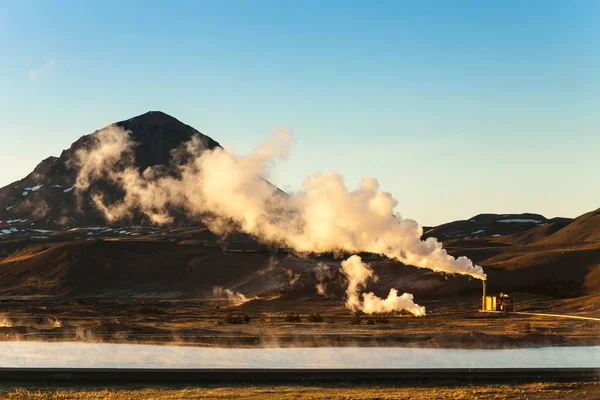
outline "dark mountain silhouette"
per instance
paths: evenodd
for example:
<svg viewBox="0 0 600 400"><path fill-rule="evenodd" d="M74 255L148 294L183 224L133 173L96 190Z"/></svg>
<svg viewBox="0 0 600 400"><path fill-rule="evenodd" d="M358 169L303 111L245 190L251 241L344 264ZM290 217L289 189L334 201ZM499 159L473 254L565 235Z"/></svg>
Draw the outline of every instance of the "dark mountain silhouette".
<svg viewBox="0 0 600 400"><path fill-rule="evenodd" d="M13 221L8 228L22 230L32 226L48 229L57 229L63 226L77 226L106 223L103 216L91 203L89 194L99 190L110 200L117 200L122 194L119 190L109 183L101 179L93 183L89 190L83 193L80 200L76 199L74 188L77 172L72 162L77 151L91 146L99 131L81 137L58 157L50 157L42 161L31 173L21 180L0 189L0 221ZM136 143L134 150L135 165L142 171L151 166L168 165L171 158L171 152L195 136L199 136L205 148L210 149L220 146L218 142L163 112L152 111L147 113L115 124L130 132L131 140ZM139 225L145 223L143 216L133 213L127 223Z"/></svg>
<svg viewBox="0 0 600 400"><path fill-rule="evenodd" d="M424 228L424 238L431 237L435 237L441 241L469 238L476 238L502 236L514 234L549 225L558 226L563 226L573 220L566 218L558 218L548 219L542 215L529 213L522 214L479 214L467 220L463 220L455 221L440 225L436 227Z"/></svg>

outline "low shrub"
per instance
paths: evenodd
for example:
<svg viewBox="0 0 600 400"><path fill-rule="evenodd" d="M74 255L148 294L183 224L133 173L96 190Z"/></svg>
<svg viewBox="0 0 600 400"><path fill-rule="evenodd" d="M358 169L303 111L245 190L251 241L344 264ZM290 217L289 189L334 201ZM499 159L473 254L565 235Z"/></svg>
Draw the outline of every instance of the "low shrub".
<svg viewBox="0 0 600 400"><path fill-rule="evenodd" d="M301 320L301 318L299 314L292 313L288 313L284 318L284 321L287 322L300 322Z"/></svg>
<svg viewBox="0 0 600 400"><path fill-rule="evenodd" d="M307 318L307 321L310 322L315 322L319 323L324 321L323 317L318 313L315 314L311 313L310 313Z"/></svg>
<svg viewBox="0 0 600 400"><path fill-rule="evenodd" d="M246 324L250 323L251 319L247 314L245 315L228 315L224 318L223 322L227 324Z"/></svg>
<svg viewBox="0 0 600 400"><path fill-rule="evenodd" d="M529 321L526 321L521 324L520 323L519 330L522 332L526 333L530 333L533 331L531 325Z"/></svg>
<svg viewBox="0 0 600 400"><path fill-rule="evenodd" d="M370 325L383 324L388 323L388 319L386 317L380 316L374 316L376 317L372 317L367 320L367 324Z"/></svg>

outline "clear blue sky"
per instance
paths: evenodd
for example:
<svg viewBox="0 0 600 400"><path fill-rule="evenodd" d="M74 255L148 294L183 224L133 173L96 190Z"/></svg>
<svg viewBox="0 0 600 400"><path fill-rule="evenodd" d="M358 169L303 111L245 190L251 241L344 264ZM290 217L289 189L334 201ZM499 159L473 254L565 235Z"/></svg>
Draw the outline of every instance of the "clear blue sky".
<svg viewBox="0 0 600 400"><path fill-rule="evenodd" d="M153 110L162 110L242 153L267 137L272 126L290 127L298 139L289 161L279 166L271 179L285 190L297 189L309 173L335 170L343 174L353 189L362 176L375 176L399 201L398 212L425 225L466 218L481 212L538 212L550 216L575 216L600 206L600 1L393 1L387 2L313 1L54 1L0 0L0 187L24 176L44 157L58 154L78 138L106 124Z"/></svg>

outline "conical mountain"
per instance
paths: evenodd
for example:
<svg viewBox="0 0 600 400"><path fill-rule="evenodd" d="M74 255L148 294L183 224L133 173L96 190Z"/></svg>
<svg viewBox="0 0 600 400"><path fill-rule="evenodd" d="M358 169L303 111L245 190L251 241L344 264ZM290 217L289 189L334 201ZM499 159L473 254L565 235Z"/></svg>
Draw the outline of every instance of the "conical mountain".
<svg viewBox="0 0 600 400"><path fill-rule="evenodd" d="M0 221L10 221L6 230L21 231L24 226L42 226L51 229L61 226L75 226L105 223L104 218L91 203L88 193L83 193L79 200L75 195L74 187L77 175L77 167L72 163L75 153L80 149L89 147L97 135L108 127L81 137L58 157L50 157L44 160L27 176L0 189ZM136 144L133 149L135 166L141 170L158 165L168 165L173 150L178 148L195 136L199 136L206 149L219 148L219 143L190 126L165 113L157 111L152 111L114 124L129 132L131 140ZM122 194L112 185L101 180L93 183L92 189L101 189L104 195L116 199ZM128 222L134 224L144 223L143 216L133 214Z"/></svg>

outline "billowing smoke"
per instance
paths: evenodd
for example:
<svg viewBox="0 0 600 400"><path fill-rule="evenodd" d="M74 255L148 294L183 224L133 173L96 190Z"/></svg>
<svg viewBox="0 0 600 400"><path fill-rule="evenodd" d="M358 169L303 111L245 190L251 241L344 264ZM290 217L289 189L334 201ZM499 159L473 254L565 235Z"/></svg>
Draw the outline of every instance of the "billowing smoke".
<svg viewBox="0 0 600 400"><path fill-rule="evenodd" d="M425 308L414 303L412 294L405 293L399 297L397 289L391 289L387 298L383 299L379 298L373 293L361 293L361 289L364 288L369 280L376 281L377 279L371 267L363 262L360 256L354 255L341 263L343 273L346 277L348 281L348 286L346 290L346 307L354 311L359 310L368 314L405 310L417 316L421 316L425 315Z"/></svg>
<svg viewBox="0 0 600 400"><path fill-rule="evenodd" d="M274 270L279 263L279 260L275 257L271 257L268 262L267 266L255 272L259 275L263 275Z"/></svg>
<svg viewBox="0 0 600 400"><path fill-rule="evenodd" d="M423 230L415 221L402 218L394 213L397 202L389 193L379 191L379 184L375 178L362 179L359 189L351 191L345 186L343 177L334 172L309 176L303 183L304 190L288 196L262 178L268 174L277 158L286 158L292 137L286 130L279 130L265 143L247 156L235 158L220 147L209 151L198 136L186 144L185 148L173 154L173 166L178 173L165 173L163 168L150 168L140 173L133 164L132 145L128 133L113 125L97 133L91 148L80 150L76 155L79 172L76 191L86 190L92 181L101 177L118 184L125 193L124 200L108 205L100 194L94 194L93 199L109 220L117 220L125 217L134 209L140 210L156 223L165 223L172 220L171 207L182 209L190 216L203 220L214 233L223 234L238 229L254 236L262 241L289 248L302 253L317 253L332 252L349 253L368 252L384 255L406 264L441 272L470 275L478 279L486 279L483 270L465 257L452 258L435 238L421 239Z"/></svg>
<svg viewBox="0 0 600 400"><path fill-rule="evenodd" d="M58 318L51 316L47 316L36 318L24 318L26 319L18 318L11 318L4 315L0 313L0 327L31 327L37 329L51 329L58 328L62 326L62 322Z"/></svg>
<svg viewBox="0 0 600 400"><path fill-rule="evenodd" d="M290 287L294 287L300 278L300 274L299 273L295 273L290 267L288 270L287 268L287 273L289 280Z"/></svg>
<svg viewBox="0 0 600 400"><path fill-rule="evenodd" d="M277 130L272 137L248 156L235 158L220 147L210 150L198 135L172 154L172 162L168 169L163 166L149 168L140 173L134 164L133 145L128 133L114 125L96 133L89 148L78 150L74 161L79 170L76 185L77 192L86 191L92 182L101 178L117 184L126 195L120 202L107 203L101 193L92 193L92 199L109 221L123 219L136 208L157 224L172 222L172 209L183 210L189 217L201 220L217 235L239 230L254 236L263 242L292 249L300 253L352 253L367 252L383 255L409 265L445 273L462 274L485 280L484 270L465 257L452 258L435 238L420 240L424 230L413 220L403 219L394 212L397 202L390 193L379 191L379 184L375 178L363 178L357 190L348 190L341 175L333 172L309 176L304 182L302 191L287 196L265 180L276 159L286 159L292 136L285 130ZM359 297L359 291L374 274L358 256L346 260L343 268L349 280L347 307L369 313L405 309L416 315L424 315L424 308L414 304L411 294L399 295L393 288L386 299L380 299L370 292ZM233 303L241 304L249 300L244 295L220 288ZM292 272L289 277L291 286L297 279ZM324 293L325 288L317 286L317 290Z"/></svg>
<svg viewBox="0 0 600 400"><path fill-rule="evenodd" d="M227 299L230 304L234 306L238 306L252 300L258 299L258 297L254 297L250 298L246 297L243 293L235 292L230 289L224 289L223 287L215 286L213 289L213 293L214 297L219 298L223 298Z"/></svg>
<svg viewBox="0 0 600 400"><path fill-rule="evenodd" d="M12 327L13 325L13 321L1 314L0 315L0 328L3 327Z"/></svg>
<svg viewBox="0 0 600 400"><path fill-rule="evenodd" d="M318 294L322 296L327 296L327 283L326 281L329 277L329 266L322 263L318 263L316 267L315 272L317 283L315 286Z"/></svg>
<svg viewBox="0 0 600 400"><path fill-rule="evenodd" d="M116 173L115 167L121 160L125 160L125 165L133 163L133 149L134 143L130 140L129 135L116 125L110 125L105 128L95 133L92 137L93 143L91 148L83 148L78 150L75 155L76 159L70 161L75 163L79 170L75 186L78 188L88 188L92 182L100 178L106 177L115 178L124 178L120 174Z"/></svg>

